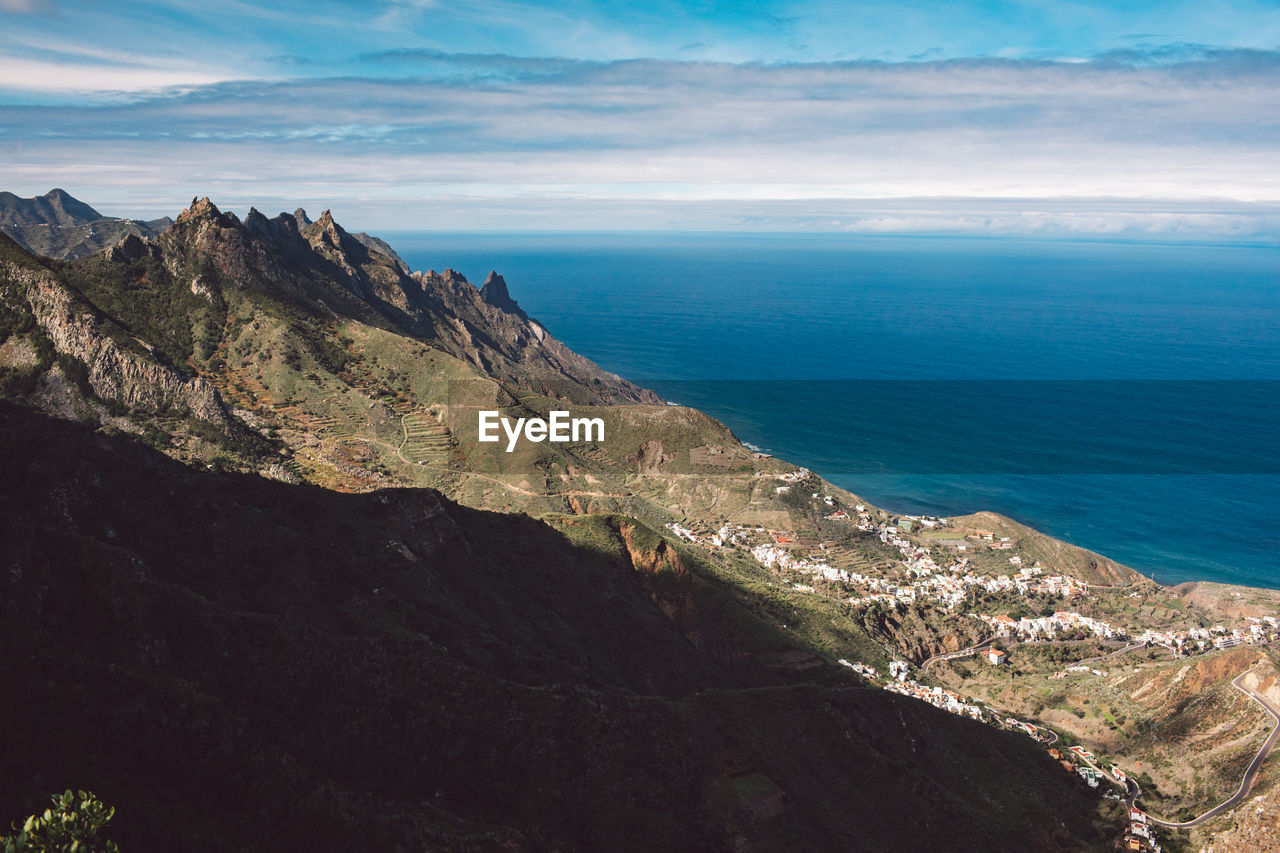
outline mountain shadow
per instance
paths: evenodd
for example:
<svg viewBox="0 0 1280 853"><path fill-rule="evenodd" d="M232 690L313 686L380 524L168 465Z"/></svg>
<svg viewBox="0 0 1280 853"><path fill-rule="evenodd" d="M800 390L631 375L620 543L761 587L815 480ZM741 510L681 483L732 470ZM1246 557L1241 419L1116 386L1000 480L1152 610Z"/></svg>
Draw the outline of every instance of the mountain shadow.
<svg viewBox="0 0 1280 853"><path fill-rule="evenodd" d="M696 555L655 545L617 519L594 518L583 536L534 519L462 508L433 491L402 489L354 495L183 465L131 440L0 403L0 515L6 555L0 576L1 796L9 821L36 809L53 789L88 788L119 809L112 834L124 850L693 850L1104 849L1117 835L1091 794L1030 741L855 682L843 668L769 669L700 643L674 615L676 599L695 602L729 645L782 649L795 645L699 567Z"/></svg>

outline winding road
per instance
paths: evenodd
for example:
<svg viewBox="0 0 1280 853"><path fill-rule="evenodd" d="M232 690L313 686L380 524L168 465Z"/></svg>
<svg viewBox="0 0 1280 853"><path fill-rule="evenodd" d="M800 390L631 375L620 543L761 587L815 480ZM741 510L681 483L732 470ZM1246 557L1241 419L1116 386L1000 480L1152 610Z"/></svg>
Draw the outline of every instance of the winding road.
<svg viewBox="0 0 1280 853"><path fill-rule="evenodd" d="M993 641L1000 639L1000 635L995 635L973 646L956 651L937 654L925 660L920 666L921 670L926 670L932 664L939 661L950 660L969 656L983 651L988 648ZM1145 646L1145 643L1133 643L1106 654L1074 662L1074 665L1082 665L1111 658ZM1075 643L1093 642L1089 640L1079 641L1022 641L1014 637L1007 637L1006 640L1012 645L1040 645L1063 646Z"/></svg>
<svg viewBox="0 0 1280 853"><path fill-rule="evenodd" d="M1243 680L1250 674L1247 670L1232 680L1231 685L1259 704L1271 719L1273 723L1271 730L1245 771L1238 789L1231 797L1192 820L1180 822L1164 820L1148 814L1149 822L1168 828L1181 829L1194 828L1235 808L1249 795L1262 765L1280 740L1280 709L1263 695L1243 684ZM953 652L934 655L923 662L920 669L925 670L934 662L965 657L979 653L989 647L998 637L993 636L973 646ZM1141 797L1141 789L1133 779L1126 777L1127 800L1131 806ZM1109 653L1080 663L1088 663L1120 655L1144 646L1138 642ZM1117 780L1090 759L1079 757L1105 777L1119 785ZM1053 742L1058 741L1055 733Z"/></svg>
<svg viewBox="0 0 1280 853"><path fill-rule="evenodd" d="M1273 728L1244 772L1240 785L1234 794L1223 802L1189 821L1180 822L1164 820L1147 813L1148 822L1167 828L1188 829L1196 827L1238 806L1248 795L1264 762L1280 739L1280 709L1259 693L1243 685L1242 681L1250 672L1246 671L1238 676L1231 682L1232 686L1257 702L1273 720ZM1142 795L1141 787L1132 778L1126 777L1127 802L1132 806ZM1079 756L1088 764L1107 778L1118 784L1117 780L1087 757Z"/></svg>
<svg viewBox="0 0 1280 853"><path fill-rule="evenodd" d="M1145 647L1145 643L1132 643L1112 652L1102 655L1076 662L1076 665L1082 665L1096 662L1124 654L1130 651Z"/></svg>
<svg viewBox="0 0 1280 853"><path fill-rule="evenodd" d="M973 646L953 652L941 653L933 656L925 660L920 667L922 671L927 670L930 665L937 661L948 660L969 656L980 652L986 649L994 641L998 639L998 635L989 638Z"/></svg>

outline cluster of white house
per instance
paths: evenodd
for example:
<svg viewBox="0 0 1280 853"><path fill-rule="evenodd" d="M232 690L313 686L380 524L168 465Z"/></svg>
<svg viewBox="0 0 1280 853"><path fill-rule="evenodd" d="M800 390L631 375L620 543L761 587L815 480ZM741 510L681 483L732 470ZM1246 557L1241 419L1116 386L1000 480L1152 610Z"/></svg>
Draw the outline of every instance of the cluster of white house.
<svg viewBox="0 0 1280 853"><path fill-rule="evenodd" d="M1023 566L1021 557L1014 555L1009 562L1019 569L1017 575L985 575L972 572L968 557L958 556L948 565L940 568L928 549L904 539L896 525L872 525L864 506L856 506L860 526L878 534L879 541L898 550L911 581L901 582L840 569L820 559L810 559L792 552L794 535L763 528L724 524L715 532L701 534L673 522L666 525L679 539L712 548L745 547L762 566L858 587L864 592L846 599L851 606L866 606L876 602L892 610L926 600L951 611L964 602L972 589L1025 596L1039 594L1076 598L1088 595L1088 583L1065 574L1044 575L1041 565ZM1230 648L1238 645L1270 642L1280 639L1280 622L1274 617L1251 618L1244 628L1227 629L1220 625L1209 628L1193 627L1184 630L1148 631L1132 639L1181 651ZM1026 617L1016 620L1006 616L976 615L1002 636L1033 640L1057 638L1062 633L1081 631L1101 639L1124 639L1131 636L1127 629L1072 611L1055 611L1052 616ZM947 519L921 516L903 518L927 527L945 524ZM809 476L807 468L777 476L788 482L798 482ZM810 584L796 583L792 588L809 594L817 591ZM827 517L848 516L842 509ZM753 545L763 536L771 541Z"/></svg>
<svg viewBox="0 0 1280 853"><path fill-rule="evenodd" d="M992 713L982 706L964 701L963 697L953 691L940 687L926 686L908 678L909 664L905 661L895 660L890 662L890 678L882 685L885 690L918 699L954 714L971 717L976 720L991 722L996 719ZM839 663L852 669L865 677L874 681L879 681L878 672L874 667L861 663L853 663L841 658ZM1034 727L1027 727L1032 729L1031 734L1035 736Z"/></svg>
<svg viewBox="0 0 1280 853"><path fill-rule="evenodd" d="M1071 611L1055 611L1052 616L1036 617L1024 617L1016 621L1005 615L991 616L984 614L975 614L977 618L987 623L1000 636L1034 640L1055 638L1059 632L1083 631L1103 639L1122 639L1128 636L1124 629L1113 627L1109 623Z"/></svg>
<svg viewBox="0 0 1280 853"><path fill-rule="evenodd" d="M1148 630L1136 638L1140 641L1163 646L1185 652L1192 645L1201 650L1209 648L1223 649L1248 644L1268 643L1280 637L1280 622L1273 616L1249 617L1246 627L1229 629L1221 625L1209 627L1193 627L1183 630L1161 631Z"/></svg>
<svg viewBox="0 0 1280 853"><path fill-rule="evenodd" d="M840 659L839 663L852 669L867 678L873 680L878 680L879 676L876 668L860 662L850 662L844 659Z"/></svg>
<svg viewBox="0 0 1280 853"><path fill-rule="evenodd" d="M1148 823L1146 814L1132 806L1129 810L1129 825L1126 831L1125 840L1125 850L1155 853L1161 853L1162 849L1158 842L1155 834Z"/></svg>
<svg viewBox="0 0 1280 853"><path fill-rule="evenodd" d="M989 712L981 706L965 702L961 696L953 691L938 686L930 687L908 679L900 681L890 681L883 686L885 690L918 699L948 712L981 721L987 720Z"/></svg>
<svg viewBox="0 0 1280 853"><path fill-rule="evenodd" d="M1063 575L1040 577L1042 570L1038 565L1021 569L1017 576L973 574L967 557L959 556L944 568L937 564L928 548L913 543L900 535L898 526L884 524L872 525L866 506L856 505L860 529L878 534L879 541L898 550L905 569L914 579L905 583L838 568L821 559L812 559L792 551L795 544L794 534L769 530L761 526L752 527L724 524L713 533L695 531L674 522L665 525L680 539L709 548L747 547L756 561L770 570L784 570L829 582L838 582L861 588L864 594L848 598L848 603L857 606L878 602L893 609L927 599L951 610L962 603L971 589L977 588L990 593L1081 595L1088 591L1085 583ZM930 516L905 516L900 521L932 527L947 524L947 519ZM790 483L800 482L811 474L802 468L795 471L777 475L777 479ZM792 588L805 592L816 592L809 583L795 583ZM849 518L844 509L836 509L827 519ZM813 497L834 506L832 496L813 493ZM1018 566L1021 561L1016 557L1010 560ZM770 540L757 545L762 537Z"/></svg>
<svg viewBox="0 0 1280 853"><path fill-rule="evenodd" d="M795 556L785 549L773 544L762 544L751 548L751 554L759 563L767 568L786 569L812 575L834 581L851 582L856 574L843 570L837 569L822 561L812 561Z"/></svg>
<svg viewBox="0 0 1280 853"><path fill-rule="evenodd" d="M1231 629L1218 625L1208 628L1194 627L1186 630L1164 631L1148 630L1131 638L1138 642L1159 645L1181 652L1203 651L1209 648L1223 649L1245 644L1270 643L1280 638L1280 619L1269 617L1250 617L1247 627ZM1059 611L1050 616L1015 620L1007 616L973 615L986 623L1000 636L1031 640L1056 638L1061 632L1085 631L1101 639L1127 639L1131 636L1124 628L1114 627L1107 622L1070 611ZM1074 665L1056 673L1054 678L1062 678L1069 672L1089 672L1100 677L1106 673L1083 665ZM991 664L1002 664L1008 659L1003 652L992 650L986 653Z"/></svg>
<svg viewBox="0 0 1280 853"><path fill-rule="evenodd" d="M752 531L761 534L766 533L765 528L759 527L752 529L724 524L713 533L700 535L694 531L675 522L670 522L664 526L670 530L679 538L690 543L719 548L724 548L739 544L746 545L750 543L750 535Z"/></svg>
<svg viewBox="0 0 1280 853"><path fill-rule="evenodd" d="M857 515L857 529L864 532L872 532L877 529L872 520L871 514L864 505L855 505L855 511ZM827 521L852 521L846 509L837 509L832 513L824 516ZM830 496L824 496L823 500L829 506L834 506Z"/></svg>
<svg viewBox="0 0 1280 853"><path fill-rule="evenodd" d="M898 584L886 579L864 577L856 573L849 573L849 580L867 587L868 594L850 598L849 603L856 606L865 605L875 601L891 607L928 599L936 602L949 611L964 602L969 591L975 589L991 593L1070 595L1069 590L1081 590L1080 582L1064 576L1053 576L1051 583L1029 585L1004 575L978 575L970 571L967 560L961 559L938 574L923 559L911 559L905 566L917 578L909 584Z"/></svg>
<svg viewBox="0 0 1280 853"><path fill-rule="evenodd" d="M1002 719L1002 724L1005 728L1023 732L1034 739L1044 742L1047 738L1043 730L1033 724L1011 717Z"/></svg>

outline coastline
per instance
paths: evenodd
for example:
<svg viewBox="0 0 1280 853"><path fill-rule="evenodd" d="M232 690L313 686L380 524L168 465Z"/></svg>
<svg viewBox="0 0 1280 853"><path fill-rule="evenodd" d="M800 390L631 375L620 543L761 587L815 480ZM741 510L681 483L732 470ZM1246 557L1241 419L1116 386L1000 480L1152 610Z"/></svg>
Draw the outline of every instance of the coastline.
<svg viewBox="0 0 1280 853"><path fill-rule="evenodd" d="M1280 376L1280 347L1268 319L1274 309L1273 250L1187 247L1171 254L1157 246L1042 244L932 238L727 241L704 235L646 235L644 239L614 240L574 235L400 235L394 244L415 269L445 262L480 275L496 265L514 285L522 306L572 348L615 372L730 423L741 439L773 450L856 491L923 498L919 511L950 514L990 508L1127 563L1170 584L1199 579L1271 588L1280 583L1280 527L1269 508L1280 504L1280 474L1249 475L1249 471L1279 471L1275 378ZM923 483L924 475L1045 475L1062 476L1064 485L1036 484L1025 500L1009 482L945 491L946 482ZM891 474L916 477L911 490L867 487L879 459ZM1074 473L1096 478L1096 487L1066 479ZM914 413L925 397L940 401Z"/></svg>

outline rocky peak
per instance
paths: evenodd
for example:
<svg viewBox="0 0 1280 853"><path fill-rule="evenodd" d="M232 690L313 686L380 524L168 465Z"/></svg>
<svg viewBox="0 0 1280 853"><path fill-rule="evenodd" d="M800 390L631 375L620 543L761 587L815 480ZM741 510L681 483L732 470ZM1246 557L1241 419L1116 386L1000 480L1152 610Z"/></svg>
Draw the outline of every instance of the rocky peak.
<svg viewBox="0 0 1280 853"><path fill-rule="evenodd" d="M255 208L251 208L244 220L245 229L255 236L271 240L296 239L299 231L294 217L286 213L282 213L273 218L269 218Z"/></svg>
<svg viewBox="0 0 1280 853"><path fill-rule="evenodd" d="M205 225L216 225L224 228L235 227L241 224L239 218L233 213L220 211L207 196L199 199L193 199L191 205L181 213L173 224L179 227L187 224L198 223Z"/></svg>
<svg viewBox="0 0 1280 853"><path fill-rule="evenodd" d="M106 259L110 262L121 262L137 260L145 256L159 257L159 248L149 241L131 233L127 235L118 243L107 250Z"/></svg>
<svg viewBox="0 0 1280 853"><path fill-rule="evenodd" d="M507 285L503 277L495 271L490 271L480 291L481 299L486 303L506 313L517 315L524 319L528 319L526 314L510 296Z"/></svg>
<svg viewBox="0 0 1280 853"><path fill-rule="evenodd" d="M257 233L264 232L269 226L270 220L255 207L251 207L246 216L244 222L246 228Z"/></svg>
<svg viewBox="0 0 1280 853"><path fill-rule="evenodd" d="M299 207L293 213L293 218L300 229L313 223L303 208Z"/></svg>
<svg viewBox="0 0 1280 853"><path fill-rule="evenodd" d="M345 230L340 227L333 218L330 210L326 209L322 213L320 217L313 225L318 226L315 238L334 248L341 248L346 234Z"/></svg>
<svg viewBox="0 0 1280 853"><path fill-rule="evenodd" d="M201 198L193 198L190 206L182 211L174 223L178 224L202 218L218 218L222 215L219 210L209 198L206 196Z"/></svg>

